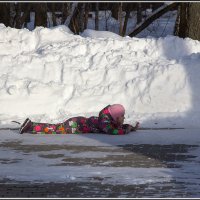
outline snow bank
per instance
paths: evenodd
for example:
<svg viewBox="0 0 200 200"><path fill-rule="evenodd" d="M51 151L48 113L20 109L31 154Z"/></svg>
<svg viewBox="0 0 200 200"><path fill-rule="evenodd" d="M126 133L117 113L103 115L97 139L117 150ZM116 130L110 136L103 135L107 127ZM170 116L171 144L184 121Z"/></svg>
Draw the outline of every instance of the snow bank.
<svg viewBox="0 0 200 200"><path fill-rule="evenodd" d="M32 31L25 29L19 29L7 28L1 24L0 29L0 113L1 126L9 124L11 120L18 120L22 122L27 116L34 120L46 122L55 122L62 121L71 116L82 115L86 116L97 115L100 109L109 104L118 103L122 103L126 109L126 122L134 124L135 120L139 120L143 126L150 126L199 127L200 111L199 103L200 97L200 89L197 87L200 83L200 42L192 40L188 38L184 40L174 36L170 36L163 38L119 38L112 34L98 34L94 31L86 30L82 37L72 34L68 28L64 26L59 26L51 29L39 27Z"/></svg>

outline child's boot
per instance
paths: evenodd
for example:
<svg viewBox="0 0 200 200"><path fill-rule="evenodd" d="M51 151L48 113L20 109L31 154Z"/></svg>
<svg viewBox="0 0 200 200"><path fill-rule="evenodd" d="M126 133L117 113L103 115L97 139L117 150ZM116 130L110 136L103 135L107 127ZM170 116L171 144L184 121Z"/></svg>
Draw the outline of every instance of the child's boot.
<svg viewBox="0 0 200 200"><path fill-rule="evenodd" d="M28 117L24 122L20 128L19 133L22 134L25 132L29 131L31 129L32 125L32 123L30 119Z"/></svg>

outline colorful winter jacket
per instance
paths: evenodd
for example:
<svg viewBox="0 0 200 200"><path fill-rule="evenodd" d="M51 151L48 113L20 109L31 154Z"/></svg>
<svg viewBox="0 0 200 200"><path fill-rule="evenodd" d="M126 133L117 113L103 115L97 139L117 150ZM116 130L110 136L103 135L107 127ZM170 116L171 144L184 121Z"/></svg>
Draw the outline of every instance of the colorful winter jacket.
<svg viewBox="0 0 200 200"><path fill-rule="evenodd" d="M43 123L32 122L32 126L30 130L33 133L55 134L68 134L73 133L77 134L82 133L100 133L118 135L122 135L127 133L126 128L127 130L127 127L132 125L124 124L121 126L116 123L113 119L109 112L108 108L110 104L103 109L99 112L99 116L98 117L94 116L88 118L80 116L68 119L62 123L57 124L53 124Z"/></svg>

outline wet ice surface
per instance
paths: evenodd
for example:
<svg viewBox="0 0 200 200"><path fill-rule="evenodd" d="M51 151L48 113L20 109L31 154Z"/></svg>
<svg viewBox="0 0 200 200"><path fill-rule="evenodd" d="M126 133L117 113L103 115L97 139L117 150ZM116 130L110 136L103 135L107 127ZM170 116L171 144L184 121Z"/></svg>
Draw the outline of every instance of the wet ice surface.
<svg viewBox="0 0 200 200"><path fill-rule="evenodd" d="M120 197L199 197L200 193L198 189L200 185L199 154L200 149L199 145L198 130L189 131L187 130L173 130L169 131L140 131L124 136L114 136L97 134L81 135L59 135L55 136L51 135L31 135L29 134L19 135L11 131L5 131L1 133L0 154L0 166L1 196L8 197L14 196L37 197Z"/></svg>

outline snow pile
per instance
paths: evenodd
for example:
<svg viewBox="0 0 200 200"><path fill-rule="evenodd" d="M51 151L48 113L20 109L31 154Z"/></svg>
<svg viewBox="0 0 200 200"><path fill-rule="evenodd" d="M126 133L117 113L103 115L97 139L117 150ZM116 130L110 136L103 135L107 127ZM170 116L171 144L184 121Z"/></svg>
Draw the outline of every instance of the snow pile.
<svg viewBox="0 0 200 200"><path fill-rule="evenodd" d="M83 37L98 38L109 38L116 39L120 39L123 38L119 35L115 33L107 31L98 31L87 29L86 30L85 29L81 35Z"/></svg>
<svg viewBox="0 0 200 200"><path fill-rule="evenodd" d="M59 26L51 29L39 27L32 31L25 29L18 30L0 25L0 114L1 126L10 125L10 120L19 120L21 123L27 116L34 120L48 122L58 122L72 116L81 115L86 116L97 115L100 110L108 104L119 103L123 104L126 109L126 122L134 124L135 120L139 120L143 126L154 126L163 127L167 126L180 127L199 127L200 111L200 89L197 87L200 83L200 42L189 39L182 39L172 36L168 36L164 38L128 38L117 37L110 33L106 33L100 34L90 30L86 30L82 36L73 35L67 27L63 26Z"/></svg>

